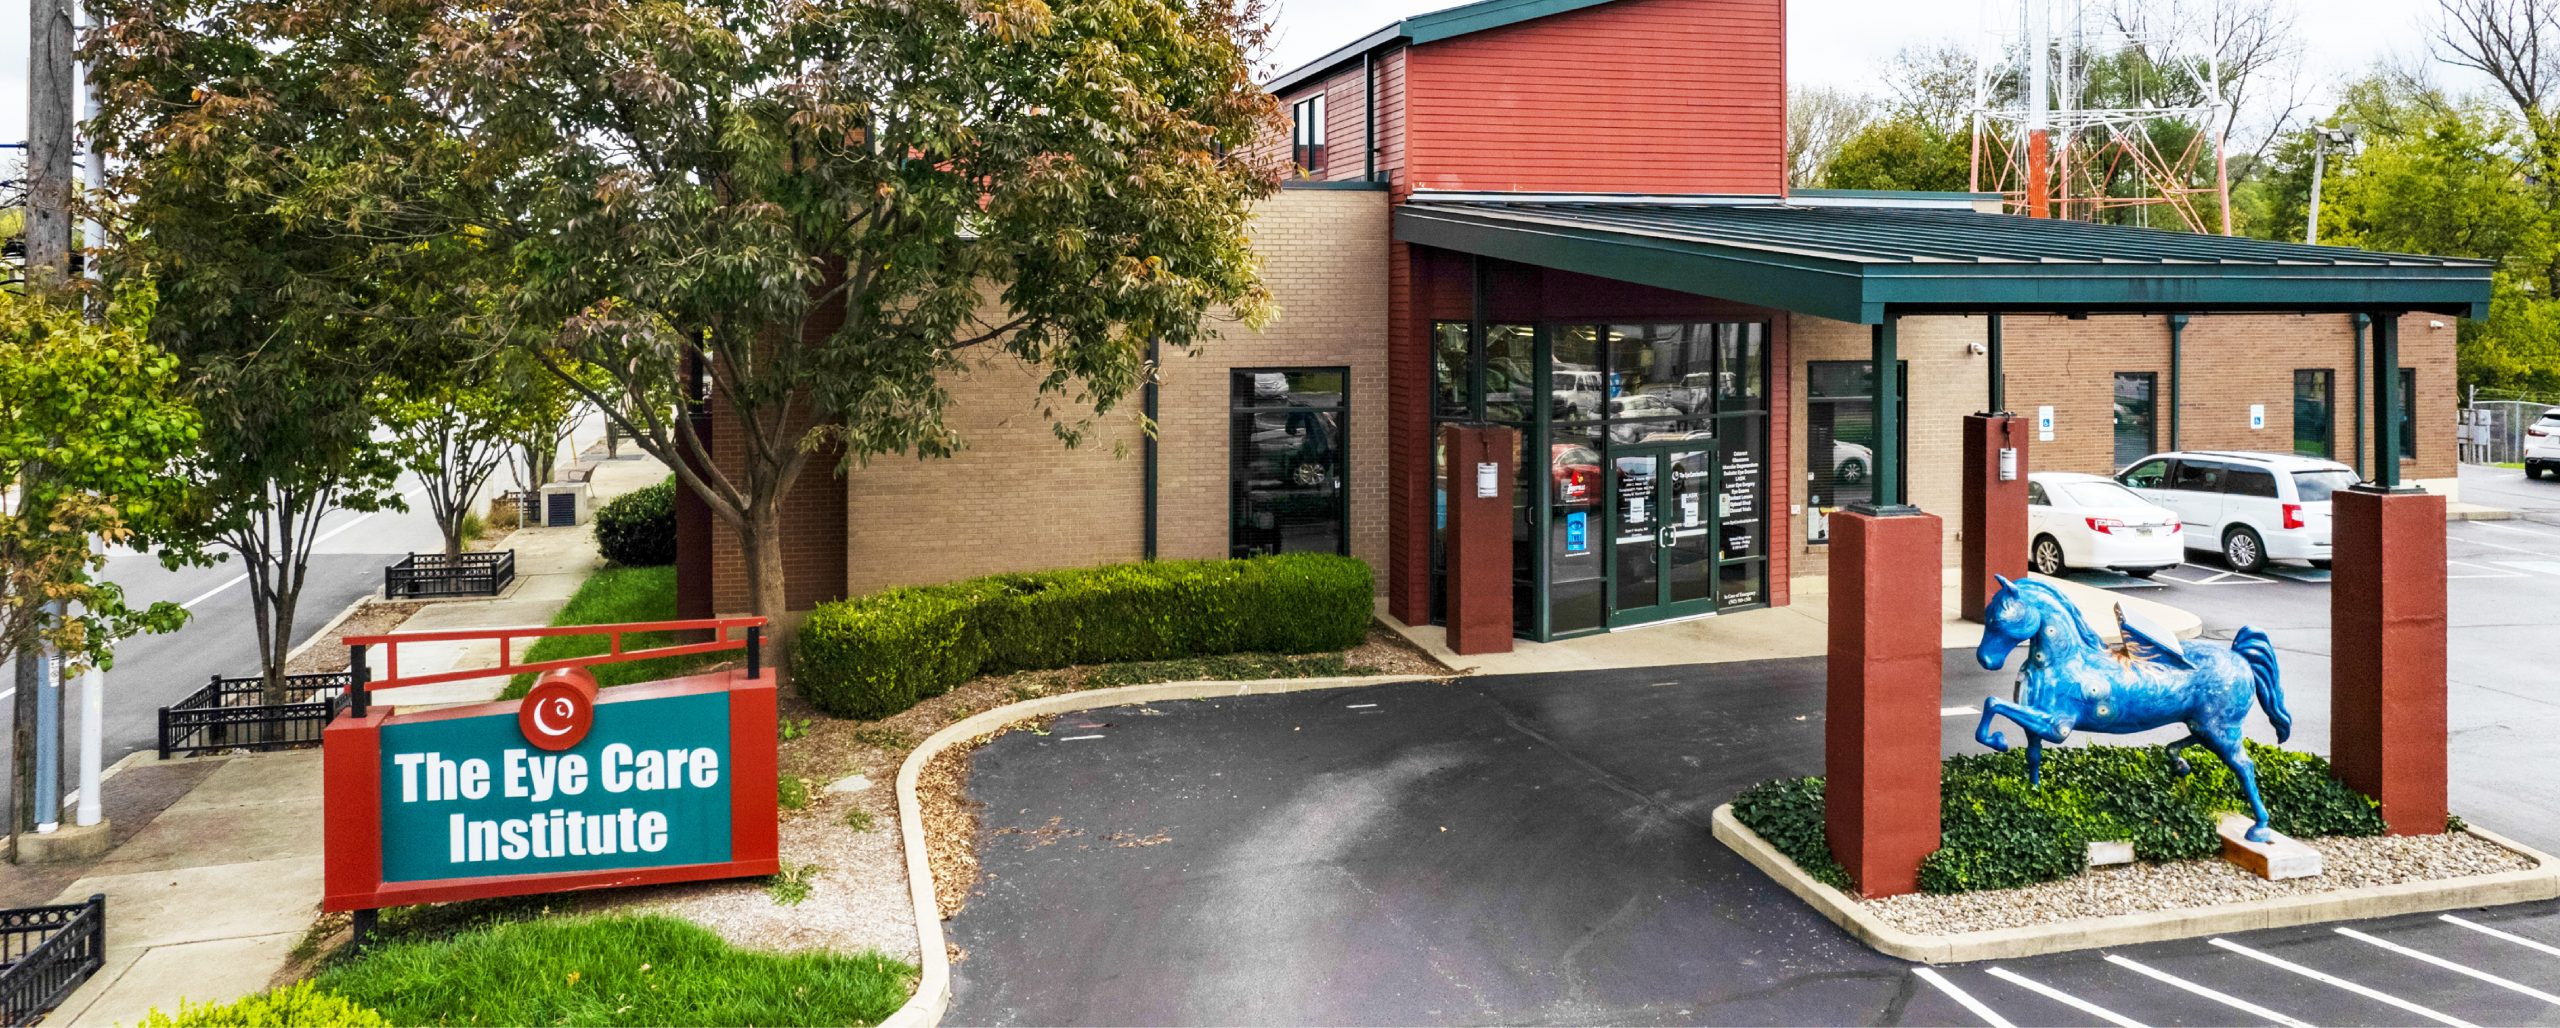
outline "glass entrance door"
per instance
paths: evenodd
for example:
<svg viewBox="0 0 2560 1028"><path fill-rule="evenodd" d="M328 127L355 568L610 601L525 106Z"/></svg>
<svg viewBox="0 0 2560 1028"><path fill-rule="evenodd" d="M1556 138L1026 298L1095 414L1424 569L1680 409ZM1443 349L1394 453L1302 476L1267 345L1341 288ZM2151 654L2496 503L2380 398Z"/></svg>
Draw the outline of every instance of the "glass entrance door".
<svg viewBox="0 0 2560 1028"><path fill-rule="evenodd" d="M1609 627L1618 627L1713 611L1716 569L1715 453L1695 443L1611 446L1610 598Z"/></svg>

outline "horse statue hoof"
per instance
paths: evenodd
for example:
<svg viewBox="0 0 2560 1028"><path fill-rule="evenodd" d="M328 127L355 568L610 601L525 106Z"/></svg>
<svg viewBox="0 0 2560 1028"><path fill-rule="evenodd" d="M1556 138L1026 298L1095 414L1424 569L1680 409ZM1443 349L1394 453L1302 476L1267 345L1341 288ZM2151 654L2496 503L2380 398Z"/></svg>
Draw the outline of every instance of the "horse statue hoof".
<svg viewBox="0 0 2560 1028"><path fill-rule="evenodd" d="M2173 775L2183 777L2192 773L2192 767L2181 757L2172 756Z"/></svg>
<svg viewBox="0 0 2560 1028"><path fill-rule="evenodd" d="M2244 833L2244 837L2251 842L2263 843L2271 841L2272 834L2266 822L2257 822Z"/></svg>
<svg viewBox="0 0 2560 1028"><path fill-rule="evenodd" d="M2005 733L2001 731L1994 731L1978 740L1991 749L1998 752L2006 752L2009 748L2005 741Z"/></svg>

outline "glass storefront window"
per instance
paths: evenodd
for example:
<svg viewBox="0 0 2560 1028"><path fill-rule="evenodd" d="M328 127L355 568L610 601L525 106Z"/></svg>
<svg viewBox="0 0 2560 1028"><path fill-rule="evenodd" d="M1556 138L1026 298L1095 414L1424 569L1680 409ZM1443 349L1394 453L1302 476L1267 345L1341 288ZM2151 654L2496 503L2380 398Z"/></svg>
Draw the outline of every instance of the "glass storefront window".
<svg viewBox="0 0 2560 1028"><path fill-rule="evenodd" d="M1236 370L1231 377L1231 557L1245 557L1284 552L1347 552L1347 368Z"/></svg>
<svg viewBox="0 0 2560 1028"><path fill-rule="evenodd" d="M1722 412L1761 411L1766 409L1764 325L1758 323L1717 325L1718 363L1718 410Z"/></svg>
<svg viewBox="0 0 2560 1028"><path fill-rule="evenodd" d="M2417 458L2416 426L2414 420L2414 412L2416 405L2416 376L2413 368L2404 367L2399 369L2399 386L2398 437L2401 460L2413 461Z"/></svg>
<svg viewBox="0 0 2560 1028"><path fill-rule="evenodd" d="M1601 506L1605 492L1603 442L1598 425L1554 425L1549 438L1547 519L1550 632L1560 634L1603 627L1605 615L1602 592L1605 576L1601 561L1610 522Z"/></svg>
<svg viewBox="0 0 2560 1028"><path fill-rule="evenodd" d="M1525 423L1535 418L1535 331L1527 325L1487 325L1484 363L1485 419L1516 424Z"/></svg>
<svg viewBox="0 0 2560 1028"><path fill-rule="evenodd" d="M1432 331L1434 362L1434 417L1451 418L1470 417L1469 396L1470 382L1468 325L1463 322L1434 322Z"/></svg>

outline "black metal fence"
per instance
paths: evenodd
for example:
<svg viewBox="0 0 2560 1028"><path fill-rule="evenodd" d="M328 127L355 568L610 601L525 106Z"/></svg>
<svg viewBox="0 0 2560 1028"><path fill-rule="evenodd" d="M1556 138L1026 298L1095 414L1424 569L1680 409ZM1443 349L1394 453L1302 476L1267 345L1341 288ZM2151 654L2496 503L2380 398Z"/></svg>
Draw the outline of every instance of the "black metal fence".
<svg viewBox="0 0 2560 1028"><path fill-rule="evenodd" d="M392 600L454 596L497 596L515 578L515 555L513 550L465 552L454 556L441 553L414 553L385 569L385 597Z"/></svg>
<svg viewBox="0 0 2560 1028"><path fill-rule="evenodd" d="M12 1026L31 1025L80 986L102 966L105 949L105 896L98 894L79 904L0 909L0 1024Z"/></svg>
<svg viewBox="0 0 2560 1028"><path fill-rule="evenodd" d="M212 677L208 685L173 705L159 708L159 753L162 758L238 749L271 750L318 744L326 724L343 703L351 678L346 671L284 676L284 704L268 704L262 679Z"/></svg>

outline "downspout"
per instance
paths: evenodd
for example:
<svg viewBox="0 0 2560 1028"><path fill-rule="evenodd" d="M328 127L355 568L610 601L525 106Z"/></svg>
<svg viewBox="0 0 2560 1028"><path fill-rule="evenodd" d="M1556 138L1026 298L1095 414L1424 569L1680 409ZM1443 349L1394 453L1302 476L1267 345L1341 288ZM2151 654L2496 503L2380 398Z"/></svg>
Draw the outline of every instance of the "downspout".
<svg viewBox="0 0 2560 1028"><path fill-rule="evenodd" d="M1988 314L1987 337L1988 375L1987 414L2003 415L2008 413L2005 398L2005 380L2003 360L2002 316L1996 312Z"/></svg>
<svg viewBox="0 0 2560 1028"><path fill-rule="evenodd" d="M2370 315L2359 313L2352 316L2354 341L2352 349L2354 357L2353 367L2354 385L2348 404L2355 411L2355 469L2360 476L2367 476L2367 430L2364 398L2366 389L2365 380L2366 374L2365 343L2367 329L2371 322Z"/></svg>
<svg viewBox="0 0 2560 1028"><path fill-rule="evenodd" d="M1364 81L1364 182L1375 182L1377 177L1376 161L1377 155L1376 126L1376 76L1373 50L1362 54Z"/></svg>
<svg viewBox="0 0 2560 1028"><path fill-rule="evenodd" d="M2168 438L2167 449L2173 451L2180 449L2180 413L2182 405L2182 372L2183 330L2189 322L2189 315L2173 314L2168 316L2170 335Z"/></svg>
<svg viewBox="0 0 2560 1028"><path fill-rule="evenodd" d="M1159 413L1160 338L1151 337L1148 342L1149 377L1143 388L1142 405L1149 428L1142 441L1142 560L1153 561L1158 557L1158 494L1159 470L1158 437L1161 429L1157 421Z"/></svg>

